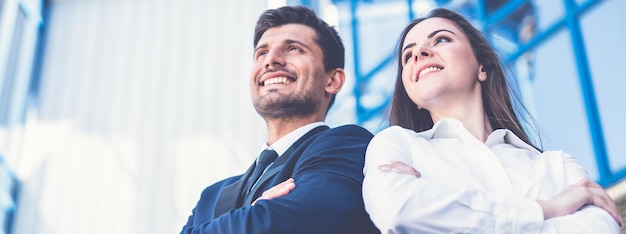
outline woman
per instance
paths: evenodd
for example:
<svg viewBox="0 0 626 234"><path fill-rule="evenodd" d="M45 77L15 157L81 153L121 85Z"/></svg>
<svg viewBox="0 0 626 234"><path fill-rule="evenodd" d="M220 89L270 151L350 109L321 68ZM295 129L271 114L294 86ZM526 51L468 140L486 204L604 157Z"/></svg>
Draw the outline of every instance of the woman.
<svg viewBox="0 0 626 234"><path fill-rule="evenodd" d="M376 226L384 233L618 233L622 223L614 202L599 185L589 180L586 171L572 156L561 151L542 151L530 141L523 128L512 105L504 73L498 56L479 31L458 14L445 9L436 9L426 17L414 21L404 29L398 48L398 73L390 111L390 127L377 134L368 146L364 171L363 197L366 208Z"/></svg>

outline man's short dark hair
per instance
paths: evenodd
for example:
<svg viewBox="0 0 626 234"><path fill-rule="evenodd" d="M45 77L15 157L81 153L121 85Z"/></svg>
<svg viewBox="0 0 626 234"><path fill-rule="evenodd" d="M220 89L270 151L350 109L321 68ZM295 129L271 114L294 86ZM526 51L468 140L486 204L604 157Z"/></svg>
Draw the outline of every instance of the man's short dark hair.
<svg viewBox="0 0 626 234"><path fill-rule="evenodd" d="M255 27L254 42L253 46L256 47L261 37L268 29L288 24L302 24L310 27L315 31L316 35L315 41L321 47L323 54L323 58L324 68L326 72L336 68L344 68L345 62L345 50L341 38L336 30L321 19L317 17L316 13L310 9L302 6L286 6L281 8L266 10L259 18Z"/></svg>

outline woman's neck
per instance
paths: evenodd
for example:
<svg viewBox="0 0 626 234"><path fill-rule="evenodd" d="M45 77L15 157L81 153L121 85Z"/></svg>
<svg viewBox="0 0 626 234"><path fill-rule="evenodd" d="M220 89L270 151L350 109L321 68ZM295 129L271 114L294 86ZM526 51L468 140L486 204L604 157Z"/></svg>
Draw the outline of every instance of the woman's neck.
<svg viewBox="0 0 626 234"><path fill-rule="evenodd" d="M454 118L460 121L467 130L475 137L482 142L486 141L488 137L494 130L488 118L483 110L481 104L480 108L472 108L463 110L440 112L431 112L431 116L434 122L438 122L440 120L444 118Z"/></svg>

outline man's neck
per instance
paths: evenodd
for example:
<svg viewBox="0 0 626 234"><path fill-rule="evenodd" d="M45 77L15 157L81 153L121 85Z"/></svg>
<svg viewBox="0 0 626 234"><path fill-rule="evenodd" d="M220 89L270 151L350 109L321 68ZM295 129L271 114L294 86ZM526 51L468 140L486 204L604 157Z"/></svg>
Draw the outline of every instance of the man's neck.
<svg viewBox="0 0 626 234"><path fill-rule="evenodd" d="M301 127L311 123L324 121L323 119L313 118L299 118L297 119L293 118L291 119L278 119L266 120L267 127L268 131L268 139L267 143L269 146L287 134Z"/></svg>

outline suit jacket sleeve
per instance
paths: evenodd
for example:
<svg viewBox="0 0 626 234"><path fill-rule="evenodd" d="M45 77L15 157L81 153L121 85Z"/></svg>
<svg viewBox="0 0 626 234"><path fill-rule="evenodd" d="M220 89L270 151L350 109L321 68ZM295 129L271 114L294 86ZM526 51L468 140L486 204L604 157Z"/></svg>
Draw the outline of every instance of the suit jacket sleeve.
<svg viewBox="0 0 626 234"><path fill-rule="evenodd" d="M288 195L270 200L263 200L258 202L253 206L245 206L226 213L216 218L200 224L189 224L183 228L182 233L374 233L378 232L371 222L365 211L362 199L361 187L363 178L362 170L364 162L365 149L372 136L366 129L353 125L349 125L328 130L313 137L291 156L282 171L277 174L268 188L291 177L295 179L296 188Z"/></svg>

